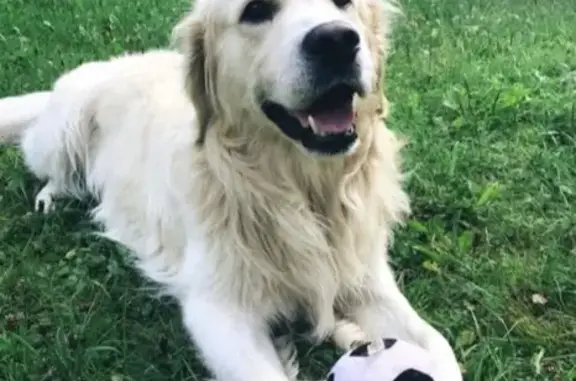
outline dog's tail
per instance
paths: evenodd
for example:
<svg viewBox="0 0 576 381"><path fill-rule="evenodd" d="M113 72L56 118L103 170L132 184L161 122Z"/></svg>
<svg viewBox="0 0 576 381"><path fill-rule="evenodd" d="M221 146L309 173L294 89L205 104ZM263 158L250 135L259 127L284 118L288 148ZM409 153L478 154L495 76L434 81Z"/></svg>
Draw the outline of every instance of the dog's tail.
<svg viewBox="0 0 576 381"><path fill-rule="evenodd" d="M0 99L0 143L17 143L24 132L27 128L46 107L49 101L51 92L48 91L44 92L35 92L17 96L6 97Z"/></svg>

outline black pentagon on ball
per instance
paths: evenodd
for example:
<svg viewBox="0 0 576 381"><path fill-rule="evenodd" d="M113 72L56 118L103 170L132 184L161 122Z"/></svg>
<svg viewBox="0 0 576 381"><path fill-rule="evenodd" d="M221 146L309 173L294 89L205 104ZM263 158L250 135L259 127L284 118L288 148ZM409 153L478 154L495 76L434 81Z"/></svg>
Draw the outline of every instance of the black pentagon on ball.
<svg viewBox="0 0 576 381"><path fill-rule="evenodd" d="M330 373L327 378L326 381L335 381L335 377L334 373Z"/></svg>
<svg viewBox="0 0 576 381"><path fill-rule="evenodd" d="M349 356L352 357L367 357L370 355L368 351L368 348L370 343L364 343L355 348L354 350L350 352Z"/></svg>
<svg viewBox="0 0 576 381"><path fill-rule="evenodd" d="M384 347L385 349L389 349L396 344L397 340L395 339L385 338L384 340L383 338Z"/></svg>
<svg viewBox="0 0 576 381"><path fill-rule="evenodd" d="M434 379L430 376L417 370L413 369L407 369L397 376L393 381L434 381Z"/></svg>

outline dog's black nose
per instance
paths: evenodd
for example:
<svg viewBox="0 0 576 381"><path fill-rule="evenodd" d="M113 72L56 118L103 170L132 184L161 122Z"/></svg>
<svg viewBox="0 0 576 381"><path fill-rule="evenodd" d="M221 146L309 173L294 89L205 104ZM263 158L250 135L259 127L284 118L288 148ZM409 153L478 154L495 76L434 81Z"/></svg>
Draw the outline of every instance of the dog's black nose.
<svg viewBox="0 0 576 381"><path fill-rule="evenodd" d="M348 65L353 62L359 49L360 38L358 34L355 30L341 22L328 22L317 26L312 29L306 34L302 43L303 52L312 59L323 65Z"/></svg>

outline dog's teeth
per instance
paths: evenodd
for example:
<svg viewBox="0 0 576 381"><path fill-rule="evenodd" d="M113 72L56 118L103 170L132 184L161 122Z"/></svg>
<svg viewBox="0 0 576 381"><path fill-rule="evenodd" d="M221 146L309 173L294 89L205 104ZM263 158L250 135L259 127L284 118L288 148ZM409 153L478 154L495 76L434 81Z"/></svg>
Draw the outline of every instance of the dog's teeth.
<svg viewBox="0 0 576 381"><path fill-rule="evenodd" d="M311 127L315 134L317 134L322 135L322 134L318 129L317 125L313 117L310 115L308 118L309 123Z"/></svg>
<svg viewBox="0 0 576 381"><path fill-rule="evenodd" d="M354 132L354 128L352 127L350 127L346 132L347 135L352 135Z"/></svg>
<svg viewBox="0 0 576 381"><path fill-rule="evenodd" d="M313 131L316 135L322 136L326 136L328 134L324 131L319 130L317 125L313 117L310 115L308 118L309 123Z"/></svg>

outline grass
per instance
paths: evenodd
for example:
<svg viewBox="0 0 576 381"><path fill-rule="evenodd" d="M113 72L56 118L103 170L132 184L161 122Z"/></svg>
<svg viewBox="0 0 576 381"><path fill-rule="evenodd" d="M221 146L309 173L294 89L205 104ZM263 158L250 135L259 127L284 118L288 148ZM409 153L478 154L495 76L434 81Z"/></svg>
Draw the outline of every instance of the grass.
<svg viewBox="0 0 576 381"><path fill-rule="evenodd" d="M570 0L404 0L405 15L395 35L385 88L393 106L390 127L407 135L411 141L405 152L408 186L414 205L413 219L398 233L392 256L407 295L421 313L443 331L453 344L471 381L576 381L576 27L576 9ZM144 281L125 263L122 251L90 234L93 228L86 216L87 205L65 201L58 213L46 217L31 213L33 196L40 186L25 170L16 148L2 148L0 158L0 381L115 381L196 380L204 376L179 320L179 312L170 301L150 299ZM5 0L0 16L0 96L48 87L61 72L85 61L123 52L165 45L171 26L186 7L186 0ZM328 347L305 348L304 368L308 373L323 374L338 355Z"/></svg>

